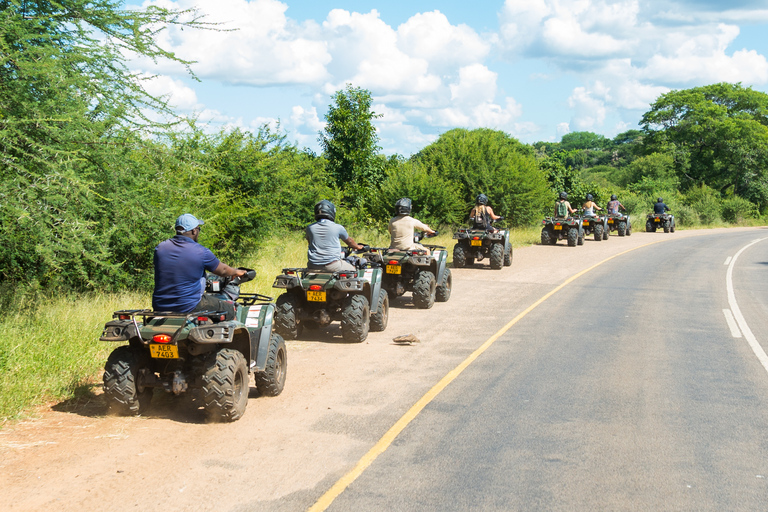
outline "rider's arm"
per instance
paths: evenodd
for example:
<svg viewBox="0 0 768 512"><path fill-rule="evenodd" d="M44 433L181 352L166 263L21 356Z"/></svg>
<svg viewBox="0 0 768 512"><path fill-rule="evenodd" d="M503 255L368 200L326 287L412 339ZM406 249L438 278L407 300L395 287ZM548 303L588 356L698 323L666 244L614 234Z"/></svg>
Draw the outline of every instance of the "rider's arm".
<svg viewBox="0 0 768 512"><path fill-rule="evenodd" d="M227 265L222 262L220 262L216 269L212 271L215 274L222 277L237 277L245 275L248 271L241 269L236 269L231 267Z"/></svg>
<svg viewBox="0 0 768 512"><path fill-rule="evenodd" d="M500 218L500 216L495 214L490 206L488 208L487 206L487 211L491 219L496 220Z"/></svg>
<svg viewBox="0 0 768 512"><path fill-rule="evenodd" d="M355 250L361 250L363 249L363 245L357 244L351 237L347 237L347 238L343 240L349 247Z"/></svg>

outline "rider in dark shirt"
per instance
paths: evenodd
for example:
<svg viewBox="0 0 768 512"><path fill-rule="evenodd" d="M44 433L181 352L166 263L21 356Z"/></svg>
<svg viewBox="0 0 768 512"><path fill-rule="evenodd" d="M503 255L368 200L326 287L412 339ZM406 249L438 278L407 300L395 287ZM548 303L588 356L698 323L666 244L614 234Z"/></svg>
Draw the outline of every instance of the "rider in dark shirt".
<svg viewBox="0 0 768 512"><path fill-rule="evenodd" d="M154 311L170 311L184 313L190 313L196 311L226 311L228 321L235 318L235 308L233 303L205 294L205 271L224 277L233 277L245 275L246 271L232 268L218 260L211 251L197 242L201 226L205 223L191 214L182 214L175 223L176 236L160 243L155 249L154 256L155 284L152 301Z"/></svg>
<svg viewBox="0 0 768 512"><path fill-rule="evenodd" d="M654 213L657 214L663 214L667 211L670 211L669 207L664 203L662 198L660 197L659 197L654 205Z"/></svg>

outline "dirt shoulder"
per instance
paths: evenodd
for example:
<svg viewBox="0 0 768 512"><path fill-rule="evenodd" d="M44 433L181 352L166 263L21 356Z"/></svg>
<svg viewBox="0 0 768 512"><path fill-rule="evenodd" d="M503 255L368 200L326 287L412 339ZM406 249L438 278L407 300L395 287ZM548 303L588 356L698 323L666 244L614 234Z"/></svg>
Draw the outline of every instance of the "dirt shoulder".
<svg viewBox="0 0 768 512"><path fill-rule="evenodd" d="M570 276L610 256L662 239L671 244L678 238L711 234L719 229L648 234L642 233L601 242L586 240L583 247L536 246L515 250L512 266L496 271L483 264L453 270L454 286L451 299L428 310L415 310L408 296L393 301L387 330L371 334L363 344L343 344L336 324L325 330L306 333L301 340L288 342L288 375L284 394L274 398L257 397L253 388L244 418L231 424L205 424L202 411L194 400L172 397L157 390L149 416L137 418L107 417L101 397L66 412L65 404L54 404L37 418L0 431L0 488L4 510L33 511L51 507L55 510L90 510L105 506L119 510L303 510L349 469L425 392L511 319ZM421 342L411 345L397 345L392 338L413 333ZM737 228L766 232L765 228Z"/></svg>

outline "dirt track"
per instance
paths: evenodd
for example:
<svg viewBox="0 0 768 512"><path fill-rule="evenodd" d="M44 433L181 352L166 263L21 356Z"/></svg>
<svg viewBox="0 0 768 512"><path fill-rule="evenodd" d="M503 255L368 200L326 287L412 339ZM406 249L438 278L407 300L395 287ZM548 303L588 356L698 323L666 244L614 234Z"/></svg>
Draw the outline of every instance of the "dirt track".
<svg viewBox="0 0 768 512"><path fill-rule="evenodd" d="M288 343L289 368L285 391L277 398L258 398L253 390L244 419L231 424L206 424L196 402L157 391L148 417L124 418L106 416L101 400L67 413L60 404L45 411L40 418L0 431L0 492L3 510L92 510L106 506L114 510L304 510L350 468L410 406L448 372L512 318L570 276L610 256L650 242L703 234L707 231L679 231L673 234L639 233L602 242L586 241L583 247L567 248L563 242L554 247L535 246L514 251L513 266L496 271L481 263L470 269L453 269L454 287L451 299L426 311L413 308L408 297L393 301L387 331L370 334L366 343L342 344L337 325ZM394 336L413 333L422 341L416 345L399 345L392 342Z"/></svg>

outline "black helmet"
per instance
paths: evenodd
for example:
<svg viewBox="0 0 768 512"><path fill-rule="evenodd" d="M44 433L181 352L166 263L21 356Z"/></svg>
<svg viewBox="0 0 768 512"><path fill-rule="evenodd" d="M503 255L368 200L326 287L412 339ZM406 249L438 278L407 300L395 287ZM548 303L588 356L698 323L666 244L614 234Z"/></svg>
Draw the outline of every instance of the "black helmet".
<svg viewBox="0 0 768 512"><path fill-rule="evenodd" d="M487 205L488 201L488 197L484 194L483 195L482 193L477 196L476 200L476 204L481 205Z"/></svg>
<svg viewBox="0 0 768 512"><path fill-rule="evenodd" d="M412 207L412 202L410 198L402 198L397 201L395 205L396 211L398 215L403 214L407 215L411 213Z"/></svg>
<svg viewBox="0 0 768 512"><path fill-rule="evenodd" d="M612 196L611 194L611 199L612 201L616 201L617 199L617 197L614 193Z"/></svg>
<svg viewBox="0 0 768 512"><path fill-rule="evenodd" d="M314 210L314 216L316 220L327 219L333 221L335 220L336 209L334 205L329 201L324 199L320 201L315 205Z"/></svg>
<svg viewBox="0 0 768 512"><path fill-rule="evenodd" d="M658 199L657 197L657 202L659 202L659 203L663 202L663 200L660 196Z"/></svg>
<svg viewBox="0 0 768 512"><path fill-rule="evenodd" d="M565 193L564 191L559 193L559 198L562 199L567 199L568 196L566 192Z"/></svg>
<svg viewBox="0 0 768 512"><path fill-rule="evenodd" d="M586 200L589 201L593 201L593 197L592 194L587 194L586 196Z"/></svg>

